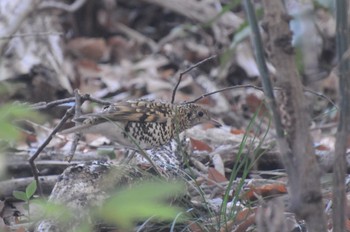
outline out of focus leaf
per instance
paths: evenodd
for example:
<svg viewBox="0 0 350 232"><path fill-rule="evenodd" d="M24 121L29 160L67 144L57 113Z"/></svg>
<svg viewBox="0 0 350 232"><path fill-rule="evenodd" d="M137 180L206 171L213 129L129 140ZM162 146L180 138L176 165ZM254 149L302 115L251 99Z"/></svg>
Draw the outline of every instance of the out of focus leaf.
<svg viewBox="0 0 350 232"><path fill-rule="evenodd" d="M99 216L109 223L113 223L124 228L131 228L134 222L145 219L152 218L152 220L163 221L170 221L175 219L175 217L183 211L179 208L170 206L163 200L174 197L184 191L184 185L180 183L176 183L172 182L168 183L160 182L147 182L132 187L132 188L122 190L114 194L105 204L99 212ZM186 218L184 216L177 219L179 222Z"/></svg>

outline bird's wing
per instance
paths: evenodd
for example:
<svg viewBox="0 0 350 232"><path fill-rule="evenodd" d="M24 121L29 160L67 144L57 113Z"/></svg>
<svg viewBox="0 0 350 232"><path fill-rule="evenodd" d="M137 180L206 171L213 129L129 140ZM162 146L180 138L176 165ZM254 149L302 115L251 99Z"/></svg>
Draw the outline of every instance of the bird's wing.
<svg viewBox="0 0 350 232"><path fill-rule="evenodd" d="M150 101L145 101L140 100L136 101L129 101L116 103L108 106L104 108L102 112L83 115L80 117L73 120L82 123L82 125L75 126L71 128L62 131L59 133L66 134L86 130L90 127L105 122L109 121L122 122L156 122L161 123L166 122L172 117L174 105L166 103L162 103Z"/></svg>
<svg viewBox="0 0 350 232"><path fill-rule="evenodd" d="M172 105L167 103L163 103L148 101L128 101L124 102L116 103L106 107L102 112L84 115L76 120L82 122L83 122L87 119L95 118L92 123L96 124L107 121L117 121L140 122L165 122L173 115Z"/></svg>

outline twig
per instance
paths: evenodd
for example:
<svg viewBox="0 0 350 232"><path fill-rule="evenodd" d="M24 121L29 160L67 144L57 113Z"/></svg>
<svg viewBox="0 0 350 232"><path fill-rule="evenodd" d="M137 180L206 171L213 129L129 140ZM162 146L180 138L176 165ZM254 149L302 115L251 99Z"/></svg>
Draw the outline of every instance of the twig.
<svg viewBox="0 0 350 232"><path fill-rule="evenodd" d="M253 88L258 90L263 91L263 88L250 84L247 84L243 85L239 85L227 87L221 89L208 93L204 94L199 97L195 99L184 103L185 104L195 103L196 102L204 98L217 93L222 92L229 90L243 88ZM337 109L338 109L337 105L327 96L323 94L307 88L303 88L304 92L309 92L319 97L323 98L329 102ZM282 90L282 89L278 87L274 87L273 90L278 90L276 91Z"/></svg>
<svg viewBox="0 0 350 232"><path fill-rule="evenodd" d="M85 95L81 95L82 100L85 101L87 100L93 102L103 105L111 105L112 103L113 102L103 100L96 98L93 97L89 94L83 94Z"/></svg>
<svg viewBox="0 0 350 232"><path fill-rule="evenodd" d="M44 1L40 4L39 8L41 9L52 8L60 9L71 13L76 11L80 8L85 4L86 0L76 0L75 2L70 5L55 1Z"/></svg>
<svg viewBox="0 0 350 232"><path fill-rule="evenodd" d="M244 85L240 85L232 86L224 88L208 93L204 94L197 98L188 102L183 103L186 104L194 103L204 98L217 93L229 90L243 88L252 88L257 89L263 91L263 88L261 87L256 86L251 84L248 84ZM275 89L278 90L278 88Z"/></svg>
<svg viewBox="0 0 350 232"><path fill-rule="evenodd" d="M42 187L41 187L39 179L39 172L35 164L35 160L46 146L47 146L52 139L54 135L58 132L68 119L73 116L73 112L75 108L74 106L69 109L68 109L66 113L61 120L58 125L54 128L50 134L46 139L40 146L37 150L34 155L30 157L29 162L29 163L31 167L34 178L37 183L38 190L40 195L43 195Z"/></svg>
<svg viewBox="0 0 350 232"><path fill-rule="evenodd" d="M216 57L218 55L215 55L211 56L191 66L184 71L180 73L180 75L177 83L174 89L173 88L172 97L171 103L174 103L176 92L179 85L182 79L183 75L189 72L193 69L206 62Z"/></svg>
<svg viewBox="0 0 350 232"><path fill-rule="evenodd" d="M80 117L82 113L81 106L83 102L82 103L82 99L78 89L77 88L74 92L75 96L75 112L74 117L75 119ZM68 162L71 162L74 156L78 143L82 136L80 132L78 132L74 134L74 138L69 152L68 155ZM75 121L75 124L76 126L81 124L81 122Z"/></svg>
<svg viewBox="0 0 350 232"><path fill-rule="evenodd" d="M328 101L328 102L332 104L332 106L336 108L338 111L338 106L327 96L323 94L307 88L303 88L304 92L309 92L319 97L323 98Z"/></svg>
<svg viewBox="0 0 350 232"><path fill-rule="evenodd" d="M339 124L336 122L332 122L330 123L325 124L321 125L318 125L314 127L310 128L310 132L311 131L326 129L333 128L337 126Z"/></svg>
<svg viewBox="0 0 350 232"><path fill-rule="evenodd" d="M31 108L35 110L39 110L48 109L55 107L55 106L67 103L70 103L75 101L75 98L73 97L69 97L71 98L68 98L52 101L48 103L46 102L41 102L31 105Z"/></svg>
<svg viewBox="0 0 350 232"><path fill-rule="evenodd" d="M75 102L76 98L74 97L70 97L68 98L62 99L49 102L41 102L31 105L31 108L35 110L39 110L50 109L56 106L64 104L69 103ZM90 94L89 94L80 95L80 96L83 102L87 100L93 102L103 105L108 105L112 104L111 102L107 101L106 101L92 97Z"/></svg>
<svg viewBox="0 0 350 232"><path fill-rule="evenodd" d="M61 32L50 31L52 32L48 31L46 32L42 32L28 33L24 33L18 34L18 33L8 36L4 36L0 37L0 40L6 40L18 37L32 37L45 36L54 35L61 36L65 34Z"/></svg>

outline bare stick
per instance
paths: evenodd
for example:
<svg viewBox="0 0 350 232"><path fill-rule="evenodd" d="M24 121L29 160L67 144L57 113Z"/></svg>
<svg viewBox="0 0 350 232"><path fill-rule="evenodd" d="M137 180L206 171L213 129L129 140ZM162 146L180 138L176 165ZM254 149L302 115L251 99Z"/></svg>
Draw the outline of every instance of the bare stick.
<svg viewBox="0 0 350 232"><path fill-rule="evenodd" d="M29 162L29 163L31 167L34 178L37 183L38 190L40 195L43 195L43 192L40 184L39 177L39 172L35 164L35 160L46 146L47 146L52 139L54 135L58 132L68 119L73 116L73 114L75 107L71 107L66 113L63 117L58 125L54 128L50 134L46 139L40 146L37 150L34 155L30 157Z"/></svg>
<svg viewBox="0 0 350 232"><path fill-rule="evenodd" d="M263 91L263 88L250 84L247 84L243 85L239 85L227 87L211 92L204 94L197 98L188 102L183 103L186 104L195 103L204 98L220 92L224 92L224 91L242 88L253 88L258 90ZM339 108L337 106L329 97L315 91L307 88L303 88L304 90L304 92L309 92L319 97L323 98L329 102L330 103L337 109ZM281 90L281 88L275 87L272 89L277 91Z"/></svg>
<svg viewBox="0 0 350 232"><path fill-rule="evenodd" d="M32 108L36 110L39 110L50 109L56 106L68 103L75 102L76 98L74 97L68 97L70 98L61 99L49 102L41 102L34 104L31 105ZM87 100L93 102L95 102L102 105L108 105L112 104L111 102L107 101L106 101L92 97L90 94L89 94L80 95L80 96L83 102Z"/></svg>
<svg viewBox="0 0 350 232"><path fill-rule="evenodd" d="M89 94L83 94L85 95L81 95L82 100L85 101L87 100L93 102L103 105L111 105L112 103L113 102L103 100L96 98L93 97Z"/></svg>
<svg viewBox="0 0 350 232"><path fill-rule="evenodd" d="M28 33L18 33L8 36L4 36L0 37L0 40L6 40L18 37L35 37L42 36L46 37L50 35L64 36L64 33L52 31L47 31L45 32Z"/></svg>
<svg viewBox="0 0 350 232"><path fill-rule="evenodd" d="M83 102L82 103L82 99L78 89L77 88L74 92L75 96L75 112L74 117L75 119L80 117L82 113L81 106ZM71 162L75 153L78 143L82 136L80 132L78 132L74 134L74 138L69 152L68 155L68 162ZM80 125L81 123L82 122L75 121L75 125Z"/></svg>
<svg viewBox="0 0 350 232"><path fill-rule="evenodd" d="M71 98L68 98L52 101L48 103L46 102L41 102L31 105L31 108L35 109L33 110L38 110L49 109L61 104L70 103L75 101L75 98L73 97L69 97Z"/></svg>
<svg viewBox="0 0 350 232"><path fill-rule="evenodd" d="M303 88L304 92L309 92L319 97L323 98L328 101L328 102L332 104L333 107L338 110L338 106L327 96L321 93L319 93L313 90L307 88Z"/></svg>
<svg viewBox="0 0 350 232"><path fill-rule="evenodd" d="M182 79L183 75L189 72L200 65L216 57L218 55L215 55L211 56L191 66L184 71L180 73L179 79L174 89L173 90L171 103L174 103L176 92L179 85Z"/></svg>
<svg viewBox="0 0 350 232"><path fill-rule="evenodd" d="M39 6L40 9L53 8L60 9L69 12L74 12L78 10L80 8L85 4L86 0L77 0L70 5L59 2L53 1L46 1L42 2Z"/></svg>
<svg viewBox="0 0 350 232"><path fill-rule="evenodd" d="M264 90L260 87L251 84L248 84L244 85L240 85L232 86L224 88L208 93L204 94L197 98L188 102L183 103L186 104L194 103L204 98L217 93L229 90L243 88L252 88L257 89L261 91L263 91Z"/></svg>

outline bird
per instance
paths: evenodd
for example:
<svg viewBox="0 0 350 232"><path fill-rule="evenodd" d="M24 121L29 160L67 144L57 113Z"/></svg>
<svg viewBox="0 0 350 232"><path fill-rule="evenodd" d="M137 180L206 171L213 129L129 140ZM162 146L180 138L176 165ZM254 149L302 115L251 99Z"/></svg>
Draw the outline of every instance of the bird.
<svg viewBox="0 0 350 232"><path fill-rule="evenodd" d="M75 133L75 132L99 134L103 135L113 141L127 148L136 149L143 149L147 150L160 147L168 143L178 134L200 123L211 122L216 126L222 125L212 118L207 110L195 103L173 103L150 100L138 99L119 102L107 105L101 112L83 115L73 120L82 124L62 131L61 134Z"/></svg>

